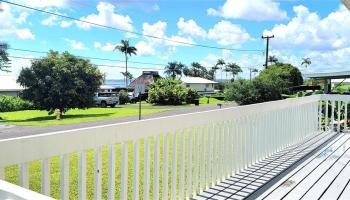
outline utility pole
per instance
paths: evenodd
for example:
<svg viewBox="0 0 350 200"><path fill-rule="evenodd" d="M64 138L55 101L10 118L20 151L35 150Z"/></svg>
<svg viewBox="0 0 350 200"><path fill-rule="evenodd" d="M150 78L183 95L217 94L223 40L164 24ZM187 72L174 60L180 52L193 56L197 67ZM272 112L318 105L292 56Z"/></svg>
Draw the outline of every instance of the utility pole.
<svg viewBox="0 0 350 200"><path fill-rule="evenodd" d="M267 40L266 45L266 55L265 66L266 70L268 66L268 62L269 48L269 40L272 38L274 38L274 35L270 36L262 36L262 39L266 39Z"/></svg>

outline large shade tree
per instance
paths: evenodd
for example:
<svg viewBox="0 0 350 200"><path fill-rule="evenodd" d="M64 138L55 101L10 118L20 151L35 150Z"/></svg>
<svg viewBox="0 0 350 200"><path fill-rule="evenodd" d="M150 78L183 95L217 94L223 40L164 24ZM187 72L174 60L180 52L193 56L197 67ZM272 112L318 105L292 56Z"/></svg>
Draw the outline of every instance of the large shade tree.
<svg viewBox="0 0 350 200"><path fill-rule="evenodd" d="M0 71L4 71L9 72L8 68L10 67L9 64L10 64L10 60L9 60L7 51L9 46L8 45L7 43L0 42Z"/></svg>
<svg viewBox="0 0 350 200"><path fill-rule="evenodd" d="M41 59L33 60L29 68L23 68L20 73L18 80L17 80L25 89L22 94L22 98L33 102L34 106L41 110L47 110L51 114L57 109L59 109L61 114L72 108L79 108L84 109L94 105L94 101L93 99L101 84L102 84L103 76L96 66L90 63L90 61L85 59L79 58L67 52L60 54L57 52L50 51L47 56Z"/></svg>
<svg viewBox="0 0 350 200"><path fill-rule="evenodd" d="M164 73L168 76L173 77L171 78L176 79L176 77L180 76L181 78L182 72L183 70L186 66L180 62L176 62L176 61L174 62L170 62L165 66L165 70Z"/></svg>
<svg viewBox="0 0 350 200"><path fill-rule="evenodd" d="M129 41L130 40L121 40L121 44L116 46L115 46L114 50L117 50L124 54L125 58L125 75L129 74L128 73L128 57L134 55L132 54L136 55L137 54L137 50L134 46L130 46ZM126 76L124 76L125 80L125 87L127 87L128 83L128 77Z"/></svg>

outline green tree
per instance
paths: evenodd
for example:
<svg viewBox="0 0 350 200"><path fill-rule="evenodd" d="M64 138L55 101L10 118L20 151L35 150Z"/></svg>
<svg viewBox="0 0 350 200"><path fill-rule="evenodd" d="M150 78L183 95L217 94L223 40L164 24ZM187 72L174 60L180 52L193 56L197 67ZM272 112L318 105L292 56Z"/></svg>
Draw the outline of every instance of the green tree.
<svg viewBox="0 0 350 200"><path fill-rule="evenodd" d="M126 80L130 80L130 81L134 78L132 74L129 72L125 73L127 72L121 72L121 73ZM127 84L128 86L128 83Z"/></svg>
<svg viewBox="0 0 350 200"><path fill-rule="evenodd" d="M208 72L206 68L199 63L198 62L195 62L191 63L191 68L185 67L183 69L183 74L186 76L196 77L207 78L208 76Z"/></svg>
<svg viewBox="0 0 350 200"><path fill-rule="evenodd" d="M23 68L17 81L21 85L25 88L22 94L23 98L32 102L37 109L46 110L51 114L58 108L62 114L63 113L72 108L79 108L84 109L94 105L94 97L99 88L102 83L103 76L95 65L91 64L89 60L79 58L67 52L60 54L58 52L50 51L46 57L37 60L33 60L30 68Z"/></svg>
<svg viewBox="0 0 350 200"><path fill-rule="evenodd" d="M121 40L121 44L116 46L115 46L114 50L118 50L119 51L125 55L125 65L126 69L125 74L128 74L128 56L132 56L132 54L136 55L137 49L129 44L129 40ZM125 87L127 87L128 83L128 79L129 78L125 77Z"/></svg>
<svg viewBox="0 0 350 200"><path fill-rule="evenodd" d="M287 93L289 92L288 88L295 86L299 86L299 85L303 84L303 79L301 73L298 68L295 67L290 64L277 63L277 64L270 65L268 69L266 69L262 70L257 78L259 79L272 80L275 82L280 89L282 93Z"/></svg>
<svg viewBox="0 0 350 200"><path fill-rule="evenodd" d="M149 103L165 105L180 105L184 102L191 102L191 98L192 99L196 97L198 92L191 88L187 88L183 86L181 81L171 78L169 79L159 79L154 83L151 84L148 91L148 98L147 100Z"/></svg>
<svg viewBox="0 0 350 200"><path fill-rule="evenodd" d="M227 63L225 66L225 72L227 73L231 73L232 75L232 81L234 81L234 77L239 73L243 71L242 70L241 68L238 64L234 63Z"/></svg>
<svg viewBox="0 0 350 200"><path fill-rule="evenodd" d="M9 60L7 51L9 46L7 45L9 44L0 42L0 71L11 72L7 69L11 66L9 66L10 62L10 60Z"/></svg>
<svg viewBox="0 0 350 200"><path fill-rule="evenodd" d="M308 68L309 64L310 66L311 64L312 63L310 58L302 58L302 62L301 65L304 66L306 67L304 68Z"/></svg>
<svg viewBox="0 0 350 200"><path fill-rule="evenodd" d="M185 65L179 62L170 62L165 66L165 70L164 73L169 77L173 77L171 78L176 79L177 76L180 76L181 77L183 69L186 67Z"/></svg>
<svg viewBox="0 0 350 200"><path fill-rule="evenodd" d="M221 71L221 81L222 79L222 75L223 69L226 63L225 62L223 59L218 59L216 64L215 65L215 69L220 69Z"/></svg>
<svg viewBox="0 0 350 200"><path fill-rule="evenodd" d="M276 56L272 55L268 57L268 62L270 62L272 64L277 64L278 62L278 58Z"/></svg>

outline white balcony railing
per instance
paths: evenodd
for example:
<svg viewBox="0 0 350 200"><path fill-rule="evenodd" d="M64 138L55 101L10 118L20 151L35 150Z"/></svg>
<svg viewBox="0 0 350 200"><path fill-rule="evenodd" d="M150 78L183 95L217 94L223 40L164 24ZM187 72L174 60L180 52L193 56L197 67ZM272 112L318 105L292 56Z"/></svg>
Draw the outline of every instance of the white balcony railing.
<svg viewBox="0 0 350 200"><path fill-rule="evenodd" d="M350 99L348 96L334 95L325 95L283 100L259 104L161 118L51 133L5 140L0 141L0 178L16 183L25 188L29 188L48 196L62 199L75 198L84 199L88 198L101 199L182 199L190 197L268 156L321 130L324 123L328 126L341 129L340 125L333 125L345 118L342 112ZM337 104L343 106L334 111Z"/></svg>

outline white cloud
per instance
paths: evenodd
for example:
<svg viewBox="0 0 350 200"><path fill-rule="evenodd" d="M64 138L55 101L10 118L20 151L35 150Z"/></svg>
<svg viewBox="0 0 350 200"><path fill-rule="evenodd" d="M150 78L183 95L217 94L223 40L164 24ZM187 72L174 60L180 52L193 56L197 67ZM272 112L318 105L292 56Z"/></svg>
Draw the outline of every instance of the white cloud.
<svg viewBox="0 0 350 200"><path fill-rule="evenodd" d="M155 55L155 53L156 53L154 48L153 47L153 46L148 43L144 41L142 41L138 42L135 46L137 49L137 55L141 56L148 55Z"/></svg>
<svg viewBox="0 0 350 200"><path fill-rule="evenodd" d="M100 48L102 47L102 44L99 42L94 42L94 47L99 49Z"/></svg>
<svg viewBox="0 0 350 200"><path fill-rule="evenodd" d="M16 3L18 3L26 5L37 8L55 7L59 8L66 7L69 3L70 0L16 0Z"/></svg>
<svg viewBox="0 0 350 200"><path fill-rule="evenodd" d="M60 25L62 28L66 28L71 26L72 24L72 22L66 21L62 21Z"/></svg>
<svg viewBox="0 0 350 200"><path fill-rule="evenodd" d="M350 46L350 12L343 7L341 7L336 11L331 13L323 19L315 12L310 12L309 9L301 5L293 8L296 15L286 24L281 24L277 25L271 30L265 30L263 34L274 34L275 36L271 43L274 49L287 49L299 47L300 48L312 50L321 50L338 49Z"/></svg>
<svg viewBox="0 0 350 200"><path fill-rule="evenodd" d="M187 42L193 44L195 43L190 36L173 35L169 36L166 33L167 23L163 21L158 21L153 24L147 22L143 23L143 35L150 35L165 39L167 40L155 39L157 38L144 37L144 41L138 42L138 47L142 49L140 55L155 55L162 59L167 59L173 55L176 51L176 46L188 46ZM172 42L177 41L179 42Z"/></svg>
<svg viewBox="0 0 350 200"><path fill-rule="evenodd" d="M35 39L35 35L32 33L30 29L26 28L20 28L20 26L26 22L28 16L28 12L15 12L12 8L12 7L7 4L1 4L2 8L2 10L0 13L0 38L2 37L6 37L10 36L15 37L21 39Z"/></svg>
<svg viewBox="0 0 350 200"><path fill-rule="evenodd" d="M52 26L56 25L58 20L56 16L49 16L49 17L41 21L43 22L40 22L44 25L48 26Z"/></svg>
<svg viewBox="0 0 350 200"><path fill-rule="evenodd" d="M105 44L104 45L99 42L94 42L94 47L103 51L112 51L114 50L116 45L119 45L117 44L113 44L108 42Z"/></svg>
<svg viewBox="0 0 350 200"><path fill-rule="evenodd" d="M33 39L31 40L35 39L35 36L29 29L25 28L23 29L17 29L15 32L17 37L21 39Z"/></svg>
<svg viewBox="0 0 350 200"><path fill-rule="evenodd" d="M69 44L73 49L80 50L88 50L83 43L78 41L65 38L64 40L68 43L69 43Z"/></svg>
<svg viewBox="0 0 350 200"><path fill-rule="evenodd" d="M181 17L177 23L177 25L179 29L179 34L182 35L199 36L197 37L205 38L206 36L206 31L201 27L192 19L185 21L185 19Z"/></svg>
<svg viewBox="0 0 350 200"><path fill-rule="evenodd" d="M207 12L208 15L217 16L221 16L225 18L232 19L242 19L259 21L268 20L279 20L287 18L287 12L280 9L280 4L272 0L228 0L218 10L211 8L208 9Z"/></svg>
<svg viewBox="0 0 350 200"><path fill-rule="evenodd" d="M91 14L87 16L79 18L82 20L86 21L107 26L111 26L116 28L125 30L130 31L134 31L134 28L132 24L133 23L130 17L126 15L116 14L115 11L115 6L109 3L101 2L97 5L97 8L98 14ZM81 22L77 22L78 27L84 29L90 29L93 25Z"/></svg>
<svg viewBox="0 0 350 200"><path fill-rule="evenodd" d="M232 23L228 21L223 20L214 25L214 27L208 31L208 38L211 39L216 40L218 44L223 45L231 45L235 46L240 47L240 45L247 41L251 39L249 34L243 29L238 25Z"/></svg>

